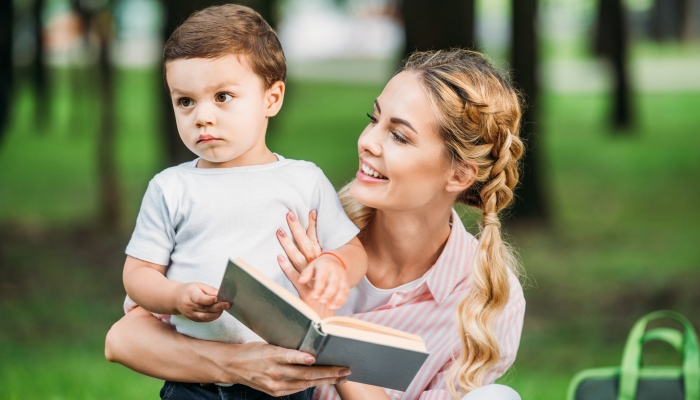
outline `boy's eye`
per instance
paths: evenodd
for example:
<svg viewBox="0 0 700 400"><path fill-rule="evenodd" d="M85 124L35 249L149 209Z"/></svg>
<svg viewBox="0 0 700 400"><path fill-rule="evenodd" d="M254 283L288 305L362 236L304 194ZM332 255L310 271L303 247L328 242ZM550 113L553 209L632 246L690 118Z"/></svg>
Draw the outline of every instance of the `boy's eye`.
<svg viewBox="0 0 700 400"><path fill-rule="evenodd" d="M193 103L192 99L188 98L182 98L178 100L179 105L185 108L189 108L189 107L193 106L194 103Z"/></svg>
<svg viewBox="0 0 700 400"><path fill-rule="evenodd" d="M219 102L223 103L233 98L233 96L228 93L218 93L215 98L217 102Z"/></svg>

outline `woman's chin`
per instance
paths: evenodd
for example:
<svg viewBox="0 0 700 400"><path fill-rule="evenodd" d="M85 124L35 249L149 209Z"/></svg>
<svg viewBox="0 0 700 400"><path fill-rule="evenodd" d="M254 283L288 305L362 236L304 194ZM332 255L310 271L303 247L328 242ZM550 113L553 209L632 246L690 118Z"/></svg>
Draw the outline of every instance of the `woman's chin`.
<svg viewBox="0 0 700 400"><path fill-rule="evenodd" d="M382 208L381 203L378 198L377 188L366 185L356 179L352 184L349 191L350 196L357 201L362 204L368 207L375 208Z"/></svg>

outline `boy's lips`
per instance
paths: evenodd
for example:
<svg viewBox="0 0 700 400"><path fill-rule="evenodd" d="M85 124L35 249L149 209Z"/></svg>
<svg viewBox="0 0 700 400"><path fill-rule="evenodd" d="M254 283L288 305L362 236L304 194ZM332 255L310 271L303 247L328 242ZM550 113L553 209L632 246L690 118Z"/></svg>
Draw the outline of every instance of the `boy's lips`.
<svg viewBox="0 0 700 400"><path fill-rule="evenodd" d="M220 139L207 134L203 134L205 135L200 135L197 141L198 144L203 142L205 143L214 141L218 140L222 140Z"/></svg>

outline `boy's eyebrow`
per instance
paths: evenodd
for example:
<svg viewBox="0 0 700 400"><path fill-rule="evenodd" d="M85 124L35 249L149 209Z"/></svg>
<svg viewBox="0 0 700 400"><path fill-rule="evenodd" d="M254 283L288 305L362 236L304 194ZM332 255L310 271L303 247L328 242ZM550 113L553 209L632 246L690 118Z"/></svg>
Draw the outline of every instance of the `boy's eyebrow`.
<svg viewBox="0 0 700 400"><path fill-rule="evenodd" d="M240 84L236 82L228 81L224 81L226 82L222 82L215 85L208 86L203 89L206 91L212 91L223 87L232 86L240 86ZM180 94L187 94L187 92L183 92L175 88L171 89L170 93L171 95Z"/></svg>
<svg viewBox="0 0 700 400"><path fill-rule="evenodd" d="M400 124L406 126L417 134L418 134L417 130L406 120L400 118L392 117L389 121L395 124ZM377 100L376 101L375 99L374 104L377 109L378 113L382 114L381 113L381 109Z"/></svg>

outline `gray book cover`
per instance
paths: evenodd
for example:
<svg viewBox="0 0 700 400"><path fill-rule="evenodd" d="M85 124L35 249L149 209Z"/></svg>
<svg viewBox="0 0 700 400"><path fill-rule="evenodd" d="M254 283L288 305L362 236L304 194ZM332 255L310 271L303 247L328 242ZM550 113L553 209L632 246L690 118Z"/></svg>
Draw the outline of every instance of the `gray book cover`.
<svg viewBox="0 0 700 400"><path fill-rule="evenodd" d="M331 326L331 320L326 325L312 309L297 297L241 260L229 261L219 292L219 300L231 303L230 313L249 328L269 343L283 347L308 352L316 357L316 365L331 365L349 367L353 373L347 378L352 381L398 390L405 391L429 355L419 338L405 339L414 336L394 331L401 336L393 337L391 329L346 317L334 317L333 320L343 318L342 326ZM334 333L324 332L324 326L328 330ZM356 320L357 326L352 328Z"/></svg>

